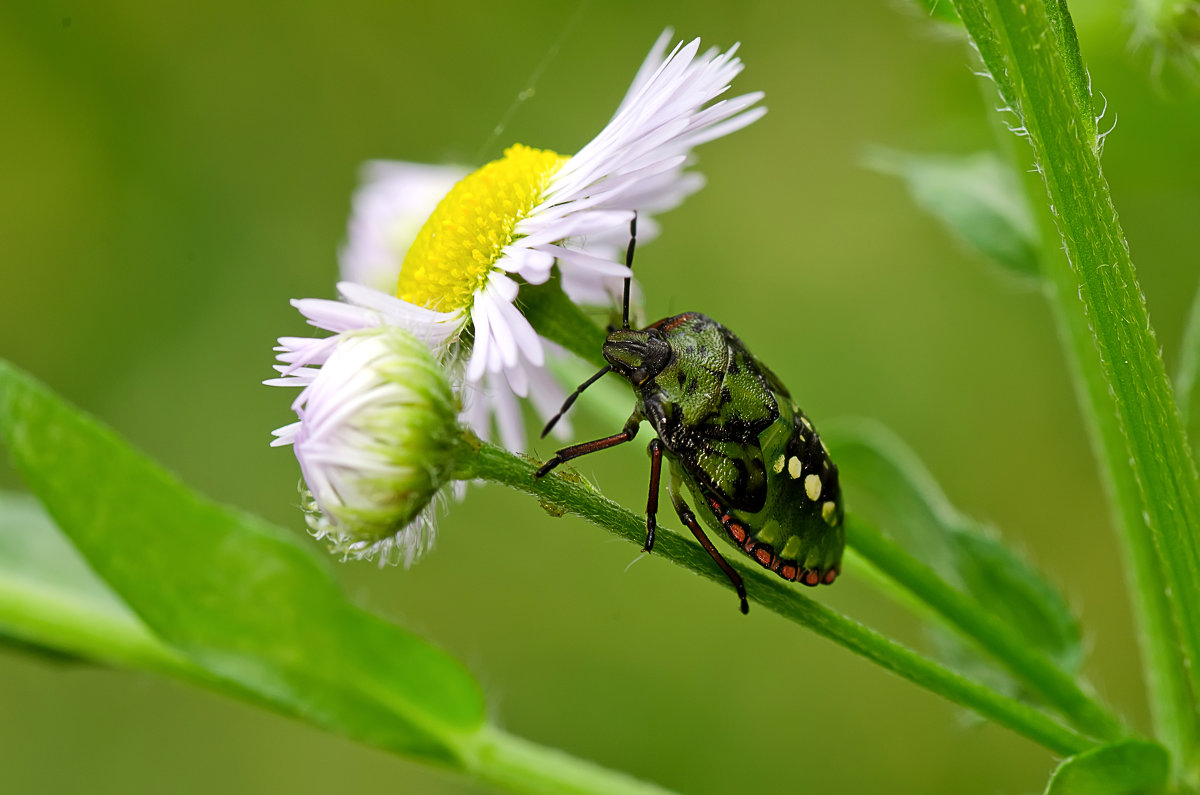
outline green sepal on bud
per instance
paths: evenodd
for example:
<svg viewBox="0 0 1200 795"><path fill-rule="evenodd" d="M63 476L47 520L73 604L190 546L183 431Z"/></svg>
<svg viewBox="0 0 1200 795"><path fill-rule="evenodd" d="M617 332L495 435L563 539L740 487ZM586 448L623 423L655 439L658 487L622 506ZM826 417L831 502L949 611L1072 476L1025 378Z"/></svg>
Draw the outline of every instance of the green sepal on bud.
<svg viewBox="0 0 1200 795"><path fill-rule="evenodd" d="M445 374L426 344L404 329L387 325L342 333L335 348L307 388L299 414L301 421L293 443L304 477L301 487L302 504L311 533L327 542L333 552L348 557L409 564L433 545L436 498L452 477L462 446L462 431L457 422L458 405Z"/></svg>

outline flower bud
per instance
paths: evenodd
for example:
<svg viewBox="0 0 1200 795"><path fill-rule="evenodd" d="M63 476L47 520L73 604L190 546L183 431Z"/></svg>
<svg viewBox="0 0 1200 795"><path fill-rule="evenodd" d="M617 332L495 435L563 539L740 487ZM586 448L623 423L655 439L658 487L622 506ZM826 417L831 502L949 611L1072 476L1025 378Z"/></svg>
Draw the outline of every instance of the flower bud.
<svg viewBox="0 0 1200 795"><path fill-rule="evenodd" d="M300 422L277 431L279 445L291 442L303 473L302 503L311 533L327 541L332 551L348 557L410 564L433 545L435 498L451 477L462 436L456 421L457 406L447 379L427 346L408 331L395 326L385 325L341 333L332 352L316 374L293 374L294 382L307 384L294 405Z"/></svg>

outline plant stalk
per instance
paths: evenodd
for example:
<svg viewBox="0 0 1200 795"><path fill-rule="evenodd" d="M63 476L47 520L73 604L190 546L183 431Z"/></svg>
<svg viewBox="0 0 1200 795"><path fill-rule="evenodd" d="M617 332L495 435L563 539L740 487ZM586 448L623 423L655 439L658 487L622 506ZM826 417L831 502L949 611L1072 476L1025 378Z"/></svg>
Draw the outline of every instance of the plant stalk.
<svg viewBox="0 0 1200 795"><path fill-rule="evenodd" d="M625 774L598 766L551 748L523 739L492 726L487 726L469 738L470 744L466 766L480 780L510 791L534 795L665 795L668 790Z"/></svg>
<svg viewBox="0 0 1200 795"><path fill-rule="evenodd" d="M934 692L1024 736L1060 754L1072 755L1094 745L1090 739L1068 728L1034 708L999 693L934 662L811 599L778 579L735 559L729 562L741 575L753 600L790 620L804 626L917 685ZM569 470L536 479L534 464L493 445L479 442L476 455L466 457L455 477L463 479L483 479L509 486L533 495L557 510L574 513L639 546L644 542L645 520L598 493L588 482ZM659 526L654 553L723 585L727 584L723 574L700 547L679 534Z"/></svg>
<svg viewBox="0 0 1200 795"><path fill-rule="evenodd" d="M1083 406L1109 487L1128 559L1158 734L1187 767L1195 767L1200 716L1195 696L1200 692L1200 602L1200 488L1196 470L1122 230L1099 162L1101 139L1097 132L1089 95L1081 97L1077 89L1085 75L1068 12L1061 0L1012 3L995 0L955 0L956 9L1017 123L1015 130L1029 140L1066 256L1046 256L1045 274L1071 368L1084 397Z"/></svg>

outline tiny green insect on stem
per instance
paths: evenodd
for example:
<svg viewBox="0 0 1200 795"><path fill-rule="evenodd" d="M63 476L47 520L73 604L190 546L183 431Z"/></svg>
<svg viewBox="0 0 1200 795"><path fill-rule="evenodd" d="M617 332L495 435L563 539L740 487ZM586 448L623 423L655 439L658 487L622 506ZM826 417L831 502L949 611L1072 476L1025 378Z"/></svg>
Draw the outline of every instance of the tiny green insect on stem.
<svg viewBox="0 0 1200 795"><path fill-rule="evenodd" d="M736 589L742 613L749 612L743 580L710 541L684 494L693 496L705 525L764 567L787 580L813 586L832 583L839 573L844 545L843 510L837 470L811 421L802 413L783 384L728 328L695 311L673 316L636 330L629 327L630 277L624 283L621 328L611 331L601 349L607 365L574 390L545 428L543 437L589 386L611 371L631 383L636 399L634 410L620 433L560 449L534 473L539 479L569 460L631 441L646 420L657 434L649 446L651 465L644 550L653 550L662 462L665 458L670 470L669 493L676 513ZM625 264L632 269L636 240L636 214L632 220Z"/></svg>

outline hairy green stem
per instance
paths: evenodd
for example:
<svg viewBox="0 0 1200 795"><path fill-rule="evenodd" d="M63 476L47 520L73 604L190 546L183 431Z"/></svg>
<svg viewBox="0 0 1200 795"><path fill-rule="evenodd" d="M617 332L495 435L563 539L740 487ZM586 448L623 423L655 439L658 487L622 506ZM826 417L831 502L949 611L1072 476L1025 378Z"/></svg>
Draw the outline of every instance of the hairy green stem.
<svg viewBox="0 0 1200 795"><path fill-rule="evenodd" d="M489 726L471 737L465 762L469 770L481 780L509 791L539 795L660 795L669 792L653 784L625 774L600 767L558 751L507 733L500 729Z"/></svg>
<svg viewBox="0 0 1200 795"><path fill-rule="evenodd" d="M775 578L736 559L729 562L739 571L753 600L773 611L808 628L913 683L933 691L1056 752L1071 755L1094 745L1088 738L1064 726L1043 713L954 672L828 608ZM456 476L465 479L483 479L506 485L535 496L554 509L574 513L639 546L645 537L645 520L604 497L586 481L569 470L535 479L535 465L491 444L479 443L477 454L466 459ZM699 546L679 534L659 526L654 553L723 585L728 585L723 574Z"/></svg>
<svg viewBox="0 0 1200 795"><path fill-rule="evenodd" d="M1071 23L1062 0L1011 3L998 0L955 0L955 7L1016 121L1017 131L1029 139L1066 255L1046 257L1045 274L1071 367L1085 399L1084 408L1113 497L1130 569L1158 732L1172 750L1194 768L1200 719L1195 696L1200 690L1200 544L1195 533L1200 526L1200 490L1197 473L1110 193L1100 168L1100 146L1090 101L1085 103L1075 90L1082 65L1073 37L1060 35Z"/></svg>
<svg viewBox="0 0 1200 795"><path fill-rule="evenodd" d="M995 618L939 577L927 566L914 558L867 523L852 515L847 515L847 543L870 564L903 587L945 619L963 636L975 642L1022 682L1027 684L1065 717L1075 728L1099 739L1112 740L1128 734L1120 720L1081 688L1077 682L1026 641L1008 624Z"/></svg>

